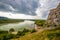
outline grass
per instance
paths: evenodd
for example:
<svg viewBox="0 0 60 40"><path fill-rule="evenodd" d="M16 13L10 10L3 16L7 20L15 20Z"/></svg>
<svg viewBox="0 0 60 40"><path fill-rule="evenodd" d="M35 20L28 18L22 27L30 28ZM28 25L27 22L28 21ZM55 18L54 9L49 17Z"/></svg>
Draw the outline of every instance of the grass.
<svg viewBox="0 0 60 40"><path fill-rule="evenodd" d="M21 38L11 39L12 40L60 40L60 29L58 29L54 28L56 29L51 30L53 29L49 30L44 29L46 30L39 30L38 32L30 33L26 34L26 35L19 37Z"/></svg>

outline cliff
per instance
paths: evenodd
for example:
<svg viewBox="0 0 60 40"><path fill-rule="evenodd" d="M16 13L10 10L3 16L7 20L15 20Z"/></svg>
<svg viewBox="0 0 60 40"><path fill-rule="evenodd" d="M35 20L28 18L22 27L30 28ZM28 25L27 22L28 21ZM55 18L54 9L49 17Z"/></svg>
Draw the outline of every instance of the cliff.
<svg viewBox="0 0 60 40"><path fill-rule="evenodd" d="M58 6L56 7L58 8L52 9L51 8L49 15L48 16L47 23L51 25L56 25L54 26L60 25L60 2Z"/></svg>

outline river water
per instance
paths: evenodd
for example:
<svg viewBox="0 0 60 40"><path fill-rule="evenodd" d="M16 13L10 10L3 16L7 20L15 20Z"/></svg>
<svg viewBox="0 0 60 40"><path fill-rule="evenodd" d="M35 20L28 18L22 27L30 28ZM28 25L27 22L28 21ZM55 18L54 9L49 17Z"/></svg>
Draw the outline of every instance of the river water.
<svg viewBox="0 0 60 40"><path fill-rule="evenodd" d="M0 26L0 30L7 30L5 31L12 29L10 28L14 28L16 31L23 30L25 28L29 29L33 29L34 27L34 21L30 21L26 20L23 22L17 23L13 23L7 24Z"/></svg>

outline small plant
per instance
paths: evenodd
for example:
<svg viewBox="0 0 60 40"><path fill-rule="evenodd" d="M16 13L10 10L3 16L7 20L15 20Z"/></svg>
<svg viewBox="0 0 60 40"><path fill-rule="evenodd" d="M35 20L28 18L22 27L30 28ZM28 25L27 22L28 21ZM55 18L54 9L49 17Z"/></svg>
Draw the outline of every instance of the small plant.
<svg viewBox="0 0 60 40"><path fill-rule="evenodd" d="M36 32L36 30L34 29L32 29L31 32L32 33Z"/></svg>

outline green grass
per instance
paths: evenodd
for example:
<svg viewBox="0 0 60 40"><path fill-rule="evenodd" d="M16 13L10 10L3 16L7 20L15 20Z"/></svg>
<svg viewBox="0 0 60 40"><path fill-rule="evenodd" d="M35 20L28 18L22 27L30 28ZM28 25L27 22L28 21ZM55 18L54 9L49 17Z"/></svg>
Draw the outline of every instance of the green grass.
<svg viewBox="0 0 60 40"><path fill-rule="evenodd" d="M55 28L55 29L46 30L48 29L42 30L37 31L39 32L29 33L25 35L20 37L21 38L15 38L17 39L16 40L20 39L18 40L60 40L60 29ZM14 40L15 40L15 39L11 39Z"/></svg>
<svg viewBox="0 0 60 40"><path fill-rule="evenodd" d="M60 26L59 26L54 29L48 29L50 30L46 29L42 29L36 32L35 30L32 30L32 32L26 29L22 30L24 31L19 31L18 34L14 35L15 34L8 34L8 32L6 31L0 31L0 40L6 39L7 40L11 40L9 39L13 40L17 39L15 40L60 40Z"/></svg>

